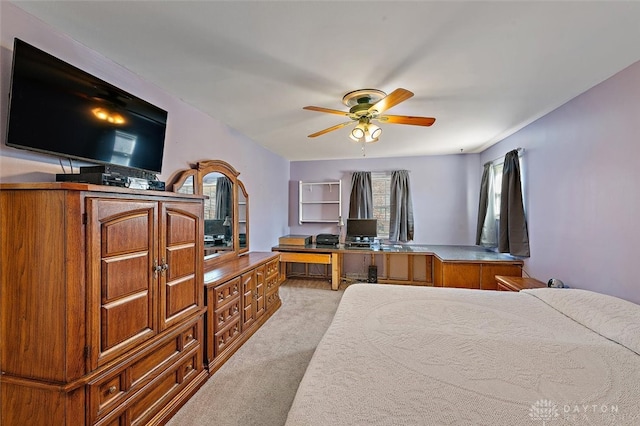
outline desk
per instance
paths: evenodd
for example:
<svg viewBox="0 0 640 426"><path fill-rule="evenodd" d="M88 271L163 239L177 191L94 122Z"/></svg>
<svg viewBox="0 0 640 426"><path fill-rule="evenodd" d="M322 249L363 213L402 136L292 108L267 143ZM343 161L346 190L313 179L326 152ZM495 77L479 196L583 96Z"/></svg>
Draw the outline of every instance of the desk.
<svg viewBox="0 0 640 426"><path fill-rule="evenodd" d="M286 262L299 263L306 263L331 265L331 278L332 290L338 290L341 279L342 254L338 248L315 247L317 246L314 244L303 246L290 246L280 245L272 248L272 251L280 251L280 256L281 268L286 268Z"/></svg>
<svg viewBox="0 0 640 426"><path fill-rule="evenodd" d="M509 255L493 252L478 246L416 245L407 244L383 245L374 249L351 249L340 245L336 247L326 247L310 244L305 246L281 245L272 247L272 251L280 252L281 267L286 267L286 262L311 263L331 265L331 289L337 290L343 275L343 262L345 254L358 254L383 255L385 271L380 282L390 283L491 289L495 289L494 275L521 275L522 260ZM400 259L404 262L406 257L406 274L400 270L405 267L395 260Z"/></svg>

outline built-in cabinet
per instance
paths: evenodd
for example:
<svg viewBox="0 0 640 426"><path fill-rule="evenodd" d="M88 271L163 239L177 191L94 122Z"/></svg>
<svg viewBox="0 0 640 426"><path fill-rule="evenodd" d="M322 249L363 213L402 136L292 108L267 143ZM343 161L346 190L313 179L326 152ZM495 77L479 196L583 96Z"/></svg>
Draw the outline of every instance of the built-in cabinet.
<svg viewBox="0 0 640 426"><path fill-rule="evenodd" d="M203 365L204 325L204 304L202 258L202 197L69 183L51 184L5 184L0 187L1 227L1 310L2 424L74 424L116 424L121 425L160 424L170 417L208 377Z"/></svg>
<svg viewBox="0 0 640 426"><path fill-rule="evenodd" d="M378 269L378 282L417 285L432 285L433 281L432 274L433 255L420 253L385 253L382 255L383 263L383 270Z"/></svg>
<svg viewBox="0 0 640 426"><path fill-rule="evenodd" d="M496 275L513 276L522 276L522 261L483 261L471 262L455 261L449 262L440 260L436 257L434 260L434 286L478 289L489 290L497 290L497 286L495 278Z"/></svg>

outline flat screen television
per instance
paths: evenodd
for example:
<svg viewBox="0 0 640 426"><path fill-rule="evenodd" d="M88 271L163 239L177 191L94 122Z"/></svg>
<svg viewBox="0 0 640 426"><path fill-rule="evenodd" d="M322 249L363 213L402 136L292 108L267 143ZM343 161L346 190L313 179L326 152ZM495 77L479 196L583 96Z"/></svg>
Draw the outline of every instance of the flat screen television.
<svg viewBox="0 0 640 426"><path fill-rule="evenodd" d="M6 145L14 147L92 163L121 166L156 173L161 173L165 136L167 112L86 72L79 69L19 39L15 39L14 44Z"/></svg>
<svg viewBox="0 0 640 426"><path fill-rule="evenodd" d="M377 219L362 219L348 218L346 226L346 233L347 237L377 237Z"/></svg>

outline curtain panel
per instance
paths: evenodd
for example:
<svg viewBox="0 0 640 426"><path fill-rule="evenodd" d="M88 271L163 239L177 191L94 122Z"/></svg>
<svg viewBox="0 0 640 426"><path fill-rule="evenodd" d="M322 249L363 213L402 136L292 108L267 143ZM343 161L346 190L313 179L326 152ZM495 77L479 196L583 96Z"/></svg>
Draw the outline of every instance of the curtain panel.
<svg viewBox="0 0 640 426"><path fill-rule="evenodd" d="M223 176L216 179L216 206L215 219L219 220L223 220L227 217L231 217L232 199L232 185L231 180Z"/></svg>
<svg viewBox="0 0 640 426"><path fill-rule="evenodd" d="M412 203L410 187L409 172L405 170L392 171L391 179L390 196L390 215L389 238L392 241L399 241L403 242L412 241L414 237L414 223Z"/></svg>
<svg viewBox="0 0 640 426"><path fill-rule="evenodd" d="M500 210L498 252L509 253L516 256L530 257L530 253L527 224L524 209L519 162L517 149L506 154L503 167Z"/></svg>
<svg viewBox="0 0 640 426"><path fill-rule="evenodd" d="M357 218L368 219L373 218L373 197L371 176L371 172L353 172L351 184L351 189L349 209L349 218Z"/></svg>
<svg viewBox="0 0 640 426"><path fill-rule="evenodd" d="M488 162L484 166L480 190L478 214L476 238L476 245L494 248L498 246L497 241L496 217L494 205L495 191L493 187L494 177L494 170L492 162Z"/></svg>

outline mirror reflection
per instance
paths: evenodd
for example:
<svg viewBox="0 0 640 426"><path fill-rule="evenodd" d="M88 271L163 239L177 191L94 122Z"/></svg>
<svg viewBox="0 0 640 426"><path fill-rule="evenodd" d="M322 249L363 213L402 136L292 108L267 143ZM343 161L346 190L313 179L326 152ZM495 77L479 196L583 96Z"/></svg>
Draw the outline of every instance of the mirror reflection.
<svg viewBox="0 0 640 426"><path fill-rule="evenodd" d="M214 255L223 252L233 251L233 185L231 180L222 173L212 172L204 176L202 181L203 195L208 196L204 204L204 230L205 256Z"/></svg>
<svg viewBox="0 0 640 426"><path fill-rule="evenodd" d="M176 192L184 194L195 194L194 183L194 176L189 176L180 187L175 190Z"/></svg>
<svg viewBox="0 0 640 426"><path fill-rule="evenodd" d="M247 197L244 191L244 188L240 181L238 183L237 191L238 199L238 224L239 242L239 246L241 250L247 248L247 235L248 221L247 212L248 206Z"/></svg>

